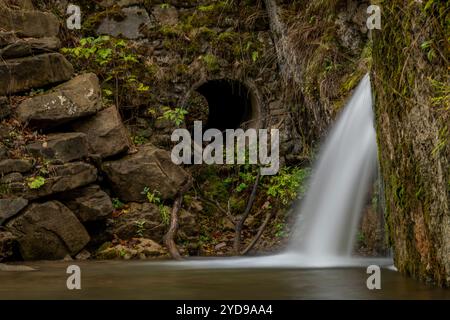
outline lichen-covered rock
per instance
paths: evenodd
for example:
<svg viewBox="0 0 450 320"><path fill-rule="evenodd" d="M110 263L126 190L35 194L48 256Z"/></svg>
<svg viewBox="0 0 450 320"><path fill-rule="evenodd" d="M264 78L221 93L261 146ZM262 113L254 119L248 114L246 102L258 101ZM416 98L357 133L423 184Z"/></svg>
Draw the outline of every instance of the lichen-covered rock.
<svg viewBox="0 0 450 320"><path fill-rule="evenodd" d="M33 155L52 160L58 160L64 162L68 162L81 159L88 156L88 147L86 137L86 135L82 133L61 133L57 134L50 134L46 136L46 140L33 143L26 147L27 151Z"/></svg>
<svg viewBox="0 0 450 320"><path fill-rule="evenodd" d="M158 192L162 199L166 199L173 198L182 187L191 182L190 175L180 166L174 164L171 159L169 152L157 148L152 145L143 145L135 154L129 155L119 160L106 162L103 165L103 169L107 176L111 184L113 190L121 200L129 202L144 202L147 200L143 190L147 187L152 192Z"/></svg>
<svg viewBox="0 0 450 320"><path fill-rule="evenodd" d="M61 201L70 209L74 212L81 222L95 221L107 218L114 210L110 197L96 185L92 185L81 189L74 190L65 195L62 196Z"/></svg>
<svg viewBox="0 0 450 320"><path fill-rule="evenodd" d="M20 192L24 198L31 200L54 194L72 190L91 184L97 180L97 170L94 166L81 162L75 162L62 165L49 166L48 170L52 173L52 176L46 179L43 185L36 189L31 189L26 185Z"/></svg>
<svg viewBox="0 0 450 320"><path fill-rule="evenodd" d="M450 286L450 146L449 125L450 121L448 83L448 60L444 57L448 50L445 30L448 26L445 16L437 13L449 6L443 2L432 3L433 9L424 10L425 3L411 2L406 9L403 1L395 0L385 4L383 12L383 30L373 34L373 54L376 124L380 154L380 165L385 184L387 232L394 250L395 265L399 271L415 278L445 286ZM445 52L442 56L438 54L431 59L424 52L423 44L426 39L431 39L436 47L436 52ZM404 14L398 15L399 10L404 10ZM407 56L404 48L408 48Z"/></svg>
<svg viewBox="0 0 450 320"><path fill-rule="evenodd" d="M0 226L1 226L9 219L15 216L16 215L28 205L28 200L21 198L17 198L13 199L0 199Z"/></svg>
<svg viewBox="0 0 450 320"><path fill-rule="evenodd" d="M128 7L121 9L121 13L124 17L121 21L117 21L113 18L108 17L103 20L97 30L97 34L103 34L110 35L116 37L123 37L129 39L136 39L141 38L144 36L141 31L142 26L150 26L151 22L150 18L146 10L138 7Z"/></svg>
<svg viewBox="0 0 450 320"><path fill-rule="evenodd" d="M0 162L0 175L3 175L14 172L22 173L30 171L33 167L33 164L31 160L21 159L6 159L1 161Z"/></svg>
<svg viewBox="0 0 450 320"><path fill-rule="evenodd" d="M96 154L103 158L105 158L125 152L130 148L130 138L127 130L122 122L120 115L116 107L112 106L101 111L93 117L81 120L73 125L73 129L78 132L86 133L89 147L91 153Z"/></svg>
<svg viewBox="0 0 450 320"><path fill-rule="evenodd" d="M23 122L38 127L45 127L63 124L72 120L95 114L102 108L101 97L101 91L98 78L94 73L87 73L79 76L53 89L48 93L31 98L20 104L16 111L19 119Z"/></svg>
<svg viewBox="0 0 450 320"><path fill-rule="evenodd" d="M68 255L75 255L84 248L90 239L88 234L83 226L69 209L59 202L54 201L38 204L36 203L31 205L20 215L7 223L7 229L17 237L22 257L26 260L50 260L61 259Z"/></svg>
<svg viewBox="0 0 450 320"><path fill-rule="evenodd" d="M69 80L73 74L73 66L66 60L64 56L58 53L49 53L28 57L8 60L0 62L0 95L13 94L34 88L38 88L57 83Z"/></svg>
<svg viewBox="0 0 450 320"><path fill-rule="evenodd" d="M0 6L0 29L7 31L14 31L18 36L26 38L27 37L33 38L54 37L58 35L60 25L56 16L52 14L39 11L25 10L11 10L3 6Z"/></svg>

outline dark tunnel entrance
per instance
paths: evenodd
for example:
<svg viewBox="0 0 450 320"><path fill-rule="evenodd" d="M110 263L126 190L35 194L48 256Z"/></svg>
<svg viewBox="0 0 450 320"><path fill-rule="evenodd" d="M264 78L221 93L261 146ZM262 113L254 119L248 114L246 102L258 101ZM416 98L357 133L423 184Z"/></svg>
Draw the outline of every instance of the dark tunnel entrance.
<svg viewBox="0 0 450 320"><path fill-rule="evenodd" d="M206 130L212 128L218 129L222 131L229 129L256 127L257 125L258 112L257 103L254 95L246 85L236 80L221 79L219 80L211 80L204 83L197 87L189 99L187 107L189 111L187 119L187 125L190 130L194 121L203 121L203 129Z"/></svg>

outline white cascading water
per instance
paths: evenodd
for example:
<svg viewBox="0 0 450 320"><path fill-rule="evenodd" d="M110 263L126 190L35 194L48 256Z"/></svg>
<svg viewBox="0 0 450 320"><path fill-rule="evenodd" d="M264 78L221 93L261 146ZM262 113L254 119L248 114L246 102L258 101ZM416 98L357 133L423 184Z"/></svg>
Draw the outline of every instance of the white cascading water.
<svg viewBox="0 0 450 320"><path fill-rule="evenodd" d="M321 150L318 161L313 172L307 194L296 211L298 219L294 227L291 241L288 248L284 253L270 256L232 259L223 259L176 262L176 266L216 268L254 267L325 267L379 265L391 265L393 261L389 258L356 258L351 256L362 210L377 170L377 148L372 106L372 98L370 78L367 74L362 80L331 131Z"/></svg>
<svg viewBox="0 0 450 320"><path fill-rule="evenodd" d="M330 133L322 149L311 179L308 191L299 208L299 215L288 251L292 253L298 252L313 259L327 259L325 257L350 256L354 246L354 242L362 209L377 170L377 148L373 117L371 88L369 75L365 75Z"/></svg>

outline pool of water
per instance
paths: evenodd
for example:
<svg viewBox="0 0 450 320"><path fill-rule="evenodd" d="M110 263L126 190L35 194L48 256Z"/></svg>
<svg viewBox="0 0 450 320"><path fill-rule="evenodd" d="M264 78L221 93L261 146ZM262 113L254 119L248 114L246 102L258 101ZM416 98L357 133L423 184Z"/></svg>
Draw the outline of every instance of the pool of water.
<svg viewBox="0 0 450 320"><path fill-rule="evenodd" d="M450 290L431 287L405 277L398 273L387 268L381 268L381 290L368 290L366 286L367 277L366 268L361 266L353 266L334 268L314 268L289 266L279 267L259 267L246 263L220 263L216 261L172 262L108 261L74 262L42 262L26 263L36 271L0 271L0 299L215 299L450 299ZM77 264L81 269L81 290L68 290L66 286L67 275L66 270L70 264ZM212 269L209 265L216 265Z"/></svg>

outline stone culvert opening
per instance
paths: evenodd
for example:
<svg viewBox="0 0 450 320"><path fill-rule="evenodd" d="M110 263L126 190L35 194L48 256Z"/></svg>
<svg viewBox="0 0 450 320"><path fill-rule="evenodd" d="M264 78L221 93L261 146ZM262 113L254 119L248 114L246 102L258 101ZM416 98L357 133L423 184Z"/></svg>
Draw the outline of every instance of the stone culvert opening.
<svg viewBox="0 0 450 320"><path fill-rule="evenodd" d="M189 130L193 130L194 121L203 121L203 130L214 128L223 131L227 129L248 128L256 128L260 127L260 104L255 90L249 85L236 80L222 79L205 81L195 86L188 95L187 101L183 104L189 113L186 118L186 125Z"/></svg>

